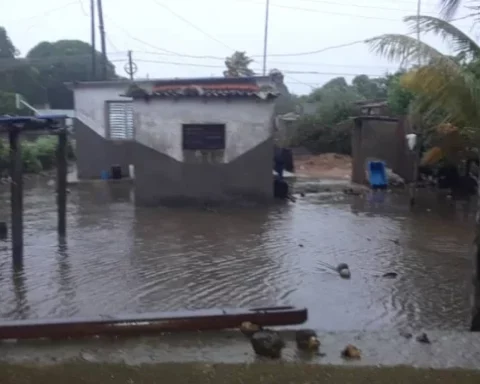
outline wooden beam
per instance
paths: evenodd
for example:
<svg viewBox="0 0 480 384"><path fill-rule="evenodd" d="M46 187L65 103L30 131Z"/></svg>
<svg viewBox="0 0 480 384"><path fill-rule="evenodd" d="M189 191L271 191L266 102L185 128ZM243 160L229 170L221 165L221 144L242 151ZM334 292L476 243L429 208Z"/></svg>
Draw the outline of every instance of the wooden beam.
<svg viewBox="0 0 480 384"><path fill-rule="evenodd" d="M66 236L66 207L67 197L66 199L67 191L67 133L65 127L58 133L57 158L57 216L57 225L58 235L62 237Z"/></svg>
<svg viewBox="0 0 480 384"><path fill-rule="evenodd" d="M23 265L23 188L22 161L21 146L19 138L20 134L20 130L18 128L12 127L9 132L10 156L11 197L11 209L12 253L13 263L16 267Z"/></svg>
<svg viewBox="0 0 480 384"><path fill-rule="evenodd" d="M129 316L120 316L89 318L79 318L43 320L30 320L8 321L0 323L0 339L25 339L48 338L56 339L79 338L101 335L108 336L136 336L144 334L153 333L187 331L202 331L238 328L242 322L248 321L263 326L276 326L302 324L308 319L307 309L291 307L273 307L271 308L241 309L229 309L225 310L219 309L186 311L180 312L140 314Z"/></svg>

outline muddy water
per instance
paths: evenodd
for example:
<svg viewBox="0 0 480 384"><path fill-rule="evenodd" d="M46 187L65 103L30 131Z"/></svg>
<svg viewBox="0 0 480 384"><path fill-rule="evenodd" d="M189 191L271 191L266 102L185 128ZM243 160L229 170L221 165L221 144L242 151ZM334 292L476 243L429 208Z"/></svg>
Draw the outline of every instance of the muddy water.
<svg viewBox="0 0 480 384"><path fill-rule="evenodd" d="M31 318L125 313L164 310L292 304L309 308L309 326L326 330L347 330L407 328L463 329L468 327L473 209L466 203L454 203L431 196L423 196L416 212L410 213L404 197L392 195L362 198L330 192L308 195L294 203L264 208L223 209L215 212L189 209L135 209L131 203L132 193L126 185L78 185L72 187L68 208L68 239L66 247L59 247L56 235L56 215L53 188L42 182L32 182L25 190L25 266L23 272L12 273L9 242L0 242L0 318ZM325 265L347 262L352 270L352 280L343 280ZM0 219L9 218L8 191L0 191ZM383 272L398 272L397 279L381 278Z"/></svg>

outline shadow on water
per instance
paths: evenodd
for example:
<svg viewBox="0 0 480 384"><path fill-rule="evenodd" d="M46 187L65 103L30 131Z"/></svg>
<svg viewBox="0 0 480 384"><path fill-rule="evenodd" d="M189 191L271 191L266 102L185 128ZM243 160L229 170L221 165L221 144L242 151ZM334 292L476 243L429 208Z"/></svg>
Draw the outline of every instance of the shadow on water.
<svg viewBox="0 0 480 384"><path fill-rule="evenodd" d="M360 196L349 196L334 192L310 194L294 203L261 208L219 209L212 211L188 208L135 208L132 203L132 190L128 184L91 183L74 185L68 200L68 247L57 240L55 202L51 187L38 183L27 188L25 196L25 264L23 273L12 276L8 245L0 244L0 318L83 316L119 313L218 307L241 307L263 305L296 305L309 307L309 326L330 330L424 327L461 329L467 326L469 312L470 270L469 253L471 249L474 210L466 203L447 201L427 195L412 213L408 207L408 197L395 194ZM349 263L352 273L351 280L342 280L324 264L336 265L341 262ZM8 216L9 206L0 203L0 219ZM381 278L385 272L398 272L398 279ZM0 200L8 202L8 193L0 191Z"/></svg>

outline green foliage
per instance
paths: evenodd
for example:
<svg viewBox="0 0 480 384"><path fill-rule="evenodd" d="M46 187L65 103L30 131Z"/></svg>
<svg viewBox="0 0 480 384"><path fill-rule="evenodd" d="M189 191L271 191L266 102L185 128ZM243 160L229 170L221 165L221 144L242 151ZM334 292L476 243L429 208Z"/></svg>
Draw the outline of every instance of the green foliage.
<svg viewBox="0 0 480 384"><path fill-rule="evenodd" d="M56 42L42 42L38 44L27 53L26 58L17 58L19 53L10 39L5 29L0 26L0 59L4 59L0 62L0 91L20 94L31 104L49 104L52 109L73 109L73 99L72 92L66 87L65 82L100 80L102 76L101 72L103 57L100 53L96 51L97 65L96 73L92 75L91 45L79 40L60 40ZM111 62L107 62L107 69L106 80L116 79L115 68Z"/></svg>
<svg viewBox="0 0 480 384"><path fill-rule="evenodd" d="M377 78L370 78L366 75L360 75L355 77L350 85L342 76L325 83L322 87L315 89L307 96L293 97L298 106L307 102L316 104L316 110L314 116L303 116L296 124L295 134L290 144L294 146L303 146L313 152L329 152L345 154L351 154L351 132L352 124L347 119L360 114L359 108L355 102L373 100L387 100L392 115L405 115L414 97L413 93L406 90L399 82L403 72L399 72L395 74Z"/></svg>
<svg viewBox="0 0 480 384"><path fill-rule="evenodd" d="M0 92L0 115L5 115L9 114L12 115L17 113L16 107L15 104L15 95L16 94L7 92L1 91Z"/></svg>
<svg viewBox="0 0 480 384"><path fill-rule="evenodd" d="M400 80L403 73L398 73L389 79L387 94L387 99L388 105L391 111L395 115L405 115L408 113L410 105L415 98L415 96L413 93L402 86Z"/></svg>
<svg viewBox="0 0 480 384"><path fill-rule="evenodd" d="M38 173L44 170L48 170L53 169L56 165L57 137L49 136L44 136L32 141L23 140L21 143L22 153L22 159L23 169L25 173ZM8 173L8 169L10 162L8 141L1 139L0 142L0 175L4 175ZM67 156L70 160L74 159L73 148L73 144L70 140L68 143Z"/></svg>
<svg viewBox="0 0 480 384"><path fill-rule="evenodd" d="M249 66L254 60L247 56L245 52L236 51L231 56L226 58L225 63L227 69L223 72L225 77L246 77L255 75L254 71L249 68Z"/></svg>
<svg viewBox="0 0 480 384"><path fill-rule="evenodd" d="M292 140L291 145L294 146L303 146L313 153L328 153L351 154L351 125L347 123L336 126L328 126L321 123L319 118L315 116L305 116L297 122L296 130L297 134Z"/></svg>

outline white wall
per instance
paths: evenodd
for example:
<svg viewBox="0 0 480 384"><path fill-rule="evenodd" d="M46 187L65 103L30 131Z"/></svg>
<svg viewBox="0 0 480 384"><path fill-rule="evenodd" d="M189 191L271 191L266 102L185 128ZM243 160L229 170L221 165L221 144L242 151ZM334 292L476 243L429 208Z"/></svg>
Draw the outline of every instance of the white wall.
<svg viewBox="0 0 480 384"><path fill-rule="evenodd" d="M106 137L106 101L114 101L131 100L131 98L119 96L124 93L125 93L127 88L125 84L121 85L116 84L103 87L81 87L73 89L74 95L74 107L76 117L92 129L102 137Z"/></svg>
<svg viewBox="0 0 480 384"><path fill-rule="evenodd" d="M190 124L215 123L226 124L226 147L223 161L227 163L258 145L272 136L272 118L274 111L274 101L267 101L251 99L232 99L228 102L224 99L181 99L177 100L153 98L148 102L141 100L134 100L134 107L135 139L142 144L169 156L179 161L183 161L182 138L182 124Z"/></svg>

